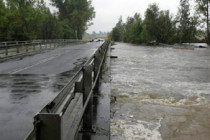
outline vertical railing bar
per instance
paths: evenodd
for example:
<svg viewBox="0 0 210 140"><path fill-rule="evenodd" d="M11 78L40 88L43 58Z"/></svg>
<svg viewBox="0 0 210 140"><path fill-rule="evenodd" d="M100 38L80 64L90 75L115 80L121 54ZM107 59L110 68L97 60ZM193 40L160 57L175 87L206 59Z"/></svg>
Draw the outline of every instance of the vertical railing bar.
<svg viewBox="0 0 210 140"><path fill-rule="evenodd" d="M5 56L8 56L8 46L6 44L5 49Z"/></svg>

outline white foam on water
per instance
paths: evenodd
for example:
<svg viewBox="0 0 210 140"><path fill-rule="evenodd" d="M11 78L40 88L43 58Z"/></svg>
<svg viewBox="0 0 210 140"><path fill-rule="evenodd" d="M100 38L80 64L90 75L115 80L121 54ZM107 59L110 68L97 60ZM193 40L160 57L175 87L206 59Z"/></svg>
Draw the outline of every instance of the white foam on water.
<svg viewBox="0 0 210 140"><path fill-rule="evenodd" d="M210 101L202 94L199 94L195 96L189 96L182 99L178 99L174 97L161 96L157 97L152 97L152 95L148 94L144 95L141 96L141 94L138 99L139 99L140 102L153 104L157 104L171 106L200 106L209 105Z"/></svg>
<svg viewBox="0 0 210 140"><path fill-rule="evenodd" d="M162 140L161 135L160 131L159 133L159 129L161 126L161 120L163 119L161 119L157 122L149 122L138 120L134 123L124 120L112 120L111 123L111 139L113 140L117 139L124 140L142 140L140 139L149 140Z"/></svg>

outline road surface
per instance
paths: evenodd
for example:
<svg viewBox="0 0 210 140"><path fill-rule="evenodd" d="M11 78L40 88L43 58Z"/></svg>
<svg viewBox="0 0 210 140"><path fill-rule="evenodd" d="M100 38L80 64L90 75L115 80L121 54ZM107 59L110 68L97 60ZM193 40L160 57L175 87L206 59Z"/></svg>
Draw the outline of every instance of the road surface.
<svg viewBox="0 0 210 140"><path fill-rule="evenodd" d="M97 49L102 43L88 43L77 45L69 46L52 50L45 51L39 54L34 55L25 57L20 60L11 60L0 64L0 126L0 130L1 140L20 140L24 138L29 132L33 127L33 119L34 115L38 112L57 95L64 85L68 82L75 72Z"/></svg>
<svg viewBox="0 0 210 140"><path fill-rule="evenodd" d="M27 57L21 60L4 62L5 63L0 63L0 74L58 74L67 71L74 68L75 66L75 61L76 63L78 59L86 58L92 54L101 44L99 43L87 43L89 44L76 45L68 47L61 48L41 53L33 56Z"/></svg>

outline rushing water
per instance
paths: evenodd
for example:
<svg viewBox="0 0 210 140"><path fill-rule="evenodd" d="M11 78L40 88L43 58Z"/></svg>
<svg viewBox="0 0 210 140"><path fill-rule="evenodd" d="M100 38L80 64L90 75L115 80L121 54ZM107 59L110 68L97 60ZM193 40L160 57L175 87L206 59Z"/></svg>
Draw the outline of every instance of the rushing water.
<svg viewBox="0 0 210 140"><path fill-rule="evenodd" d="M210 49L202 49L196 48L192 50L177 49L160 47L154 47L136 46L128 44L118 43L117 45L113 46L112 55L119 57L116 59L112 59L111 71L112 73L112 104L111 139L116 140L186 140L209 140L210 136Z"/></svg>

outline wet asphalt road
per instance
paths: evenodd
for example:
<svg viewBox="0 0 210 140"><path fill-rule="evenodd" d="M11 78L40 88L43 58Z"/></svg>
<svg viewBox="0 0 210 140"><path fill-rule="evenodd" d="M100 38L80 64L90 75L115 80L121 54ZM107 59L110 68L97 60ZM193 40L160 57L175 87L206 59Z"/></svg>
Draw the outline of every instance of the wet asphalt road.
<svg viewBox="0 0 210 140"><path fill-rule="evenodd" d="M46 51L40 54L35 55L26 57L21 60L10 61L2 63L0 63L0 74L58 74L67 71L74 68L77 61L79 59L85 58L91 55L100 45L100 43L86 43L88 44L77 45L61 48L55 49L57 50Z"/></svg>
<svg viewBox="0 0 210 140"><path fill-rule="evenodd" d="M88 44L73 45L53 50L49 50L35 55L25 57L20 60L11 60L0 64L0 140L20 140L24 139L27 134L32 130L33 126L33 119L34 115L38 112L48 103L54 98L70 79L74 74L97 49L102 43L86 43Z"/></svg>

